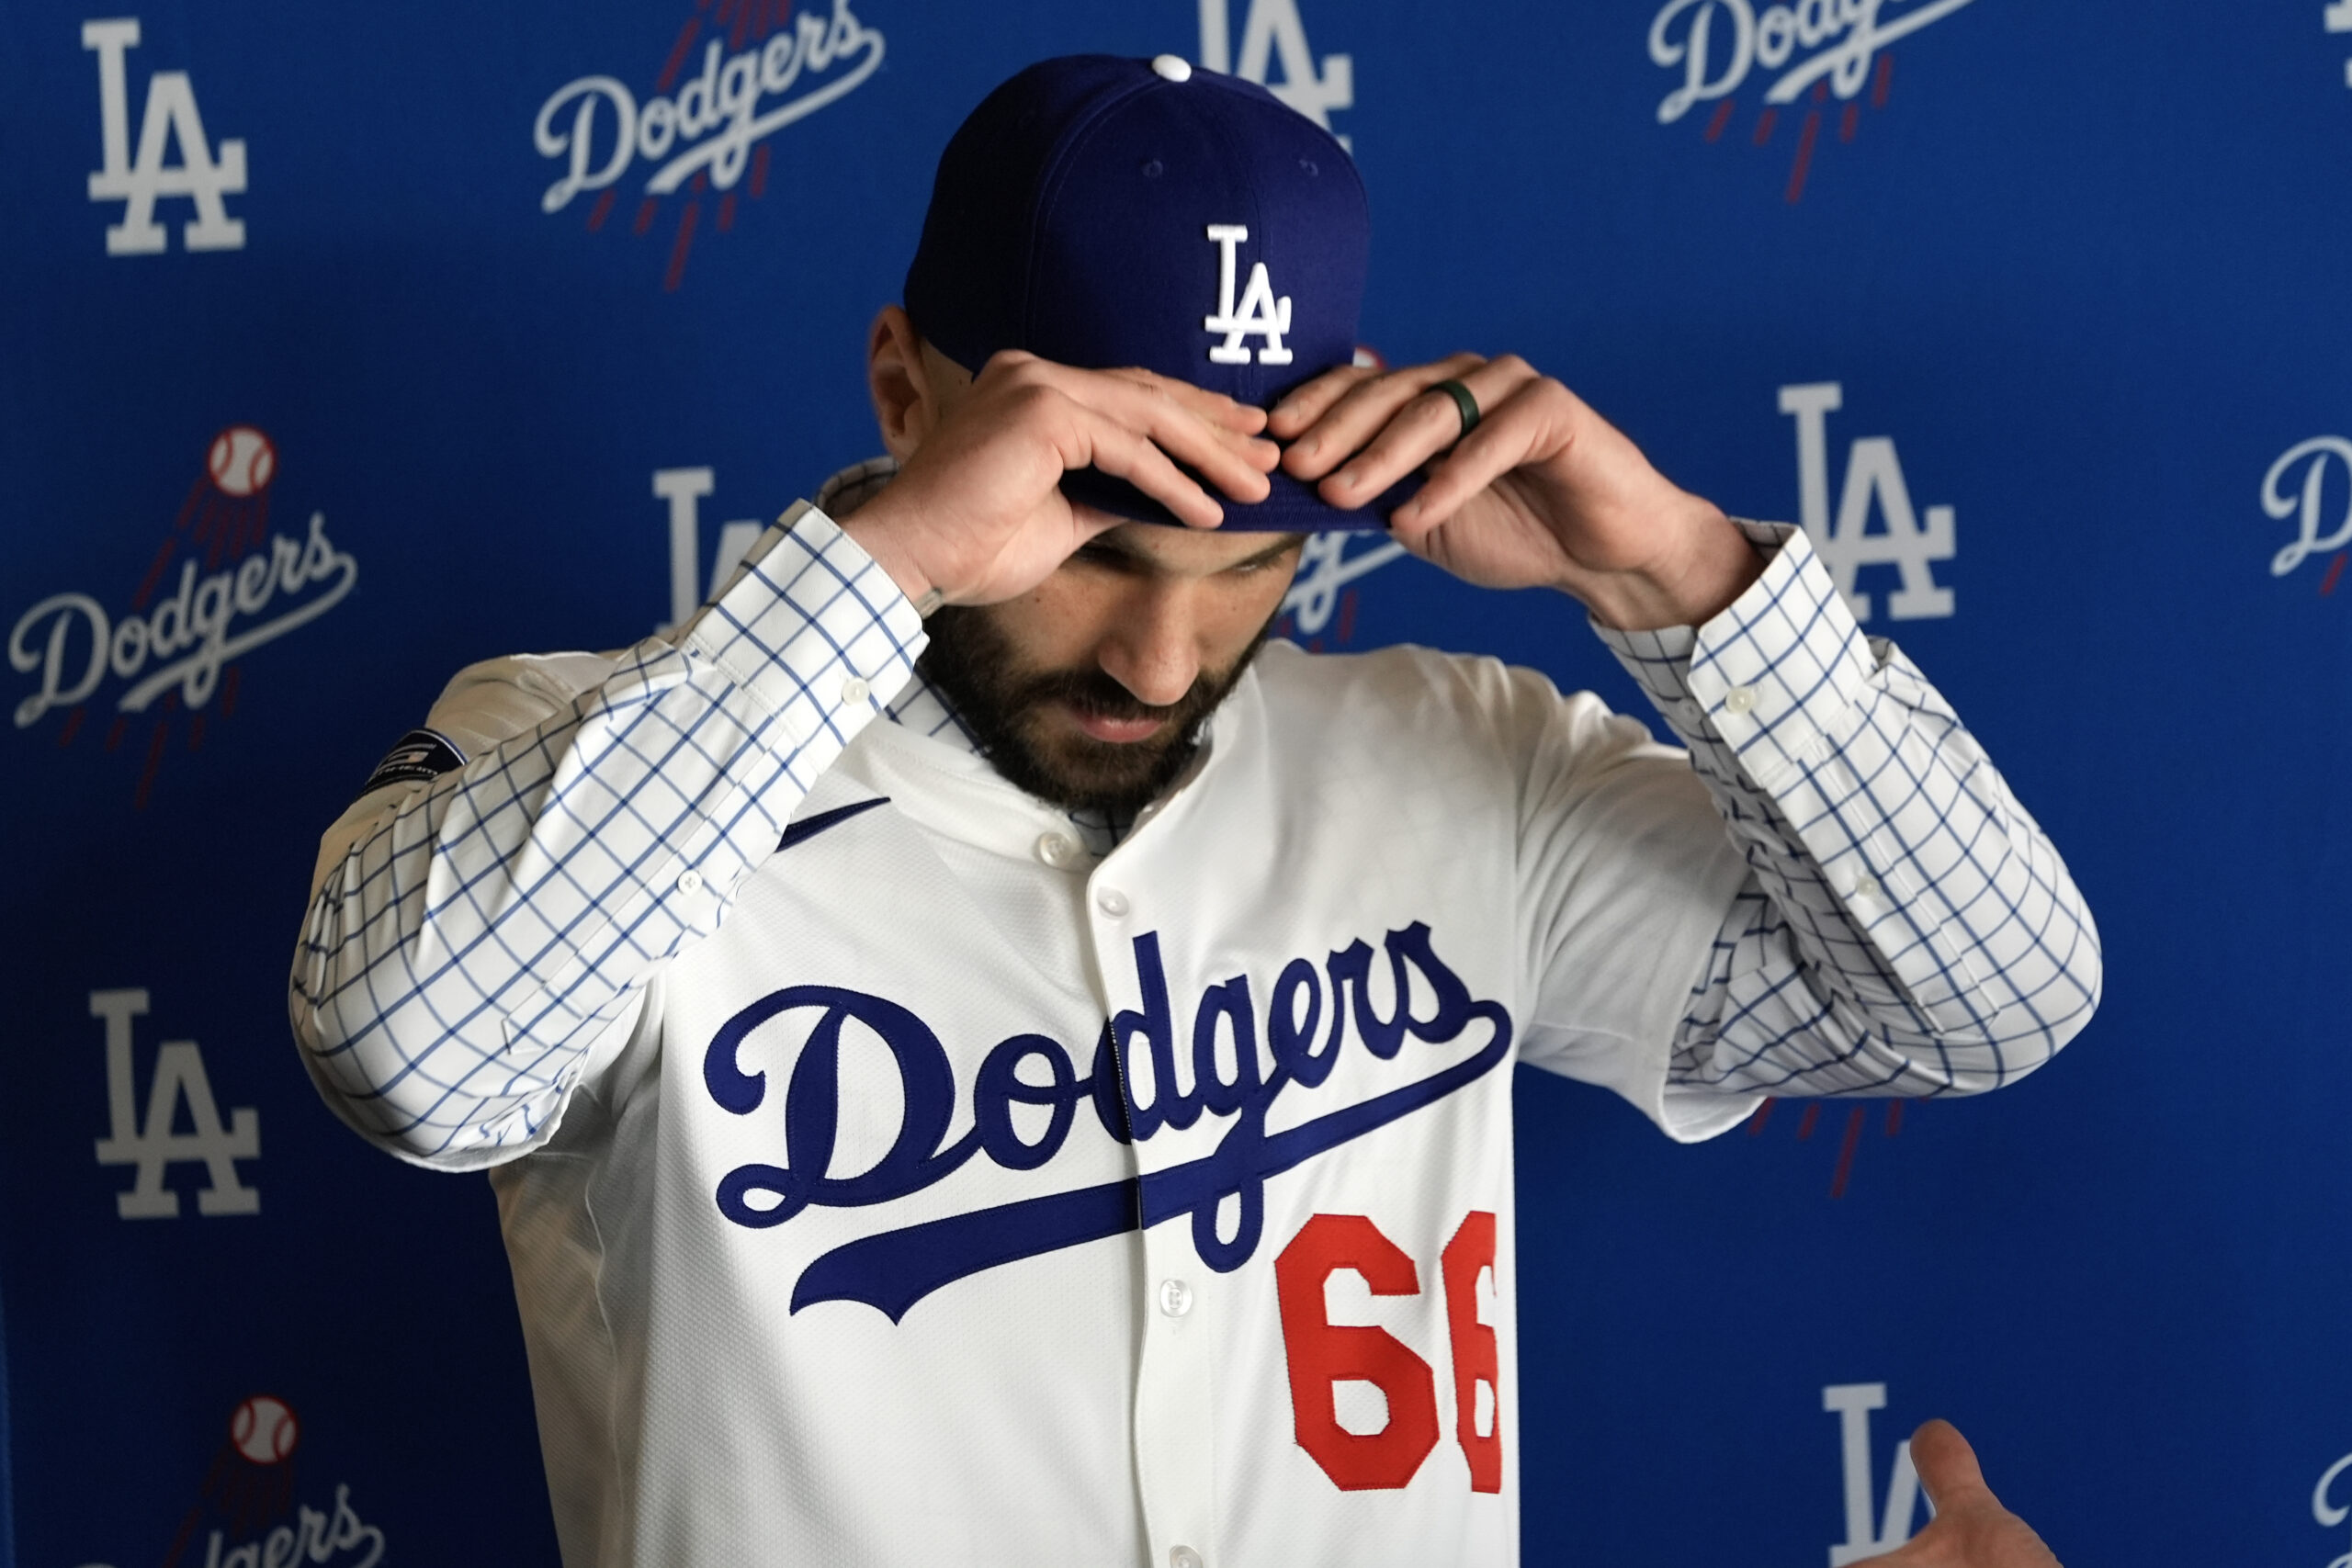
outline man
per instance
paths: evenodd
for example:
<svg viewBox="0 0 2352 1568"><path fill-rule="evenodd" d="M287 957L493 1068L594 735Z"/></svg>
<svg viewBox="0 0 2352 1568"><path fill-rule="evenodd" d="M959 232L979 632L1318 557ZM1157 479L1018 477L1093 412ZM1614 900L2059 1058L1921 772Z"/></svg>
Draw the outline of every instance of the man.
<svg viewBox="0 0 2352 1568"><path fill-rule="evenodd" d="M1360 184L1337 143L1257 88L1183 65L1083 57L1036 65L991 94L948 147L904 299L872 331L870 383L888 454L791 509L684 626L620 653L503 660L464 672L326 839L292 983L295 1032L330 1103L392 1153L497 1182L567 1564L917 1562L1224 1564L1510 1562L1517 1551L1510 1071L1521 1060L1612 1088L1680 1139L1736 1125L1763 1093L1934 1093L1995 1087L2046 1060L2096 1005L2097 939L2062 863L1954 716L1907 662L1860 637L1797 533L1741 524L1672 485L1574 395L1517 359L1462 356L1384 375L1351 364L1369 233ZM1474 582L1572 593L1691 747L1689 758L1530 672L1409 649L1331 660L1262 642L1308 528L1385 525L1418 554ZM2048 1557L1983 1491L1963 1443L1923 1432L1922 1473L1948 1513L1898 1561L2030 1564ZM1378 1327L1331 1320L1331 1280L1368 1288Z"/></svg>

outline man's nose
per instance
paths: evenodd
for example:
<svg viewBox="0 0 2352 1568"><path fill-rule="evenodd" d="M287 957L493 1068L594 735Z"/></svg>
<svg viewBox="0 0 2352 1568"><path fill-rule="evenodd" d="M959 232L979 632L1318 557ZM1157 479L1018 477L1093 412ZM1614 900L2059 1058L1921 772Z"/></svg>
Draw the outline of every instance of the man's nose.
<svg viewBox="0 0 2352 1568"><path fill-rule="evenodd" d="M1201 669L1197 620L1186 584L1154 582L1142 585L1126 597L1097 652L1099 665L1140 702L1158 706L1171 705L1187 694Z"/></svg>

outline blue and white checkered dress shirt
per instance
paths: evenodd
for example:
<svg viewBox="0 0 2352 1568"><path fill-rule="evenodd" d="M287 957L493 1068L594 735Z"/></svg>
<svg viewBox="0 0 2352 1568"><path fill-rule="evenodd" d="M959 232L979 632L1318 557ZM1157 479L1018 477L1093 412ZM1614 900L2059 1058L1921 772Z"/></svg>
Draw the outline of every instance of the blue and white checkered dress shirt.
<svg viewBox="0 0 2352 1568"><path fill-rule="evenodd" d="M291 977L291 1017L313 1076L339 1112L374 1140L410 1158L457 1169L497 1163L535 1145L573 1085L619 1050L650 974L727 917L737 886L775 850L793 808L860 729L876 716L971 745L951 708L913 671L925 640L916 611L880 569L833 525L890 474L883 459L845 472L764 535L726 584L684 626L616 656L500 661L492 703L519 704L504 733L451 737L469 760L438 778L372 791L328 834ZM1632 634L1596 627L1678 733L1749 867L1676 1034L1667 1077L1682 1093L1929 1095L1995 1088L2041 1064L2089 1017L2099 989L2098 937L2058 855L1947 704L1900 653L1861 635L1799 531L1742 523L1769 567L1734 605L1704 626ZM1080 837L1100 854L1125 825L1080 821Z"/></svg>

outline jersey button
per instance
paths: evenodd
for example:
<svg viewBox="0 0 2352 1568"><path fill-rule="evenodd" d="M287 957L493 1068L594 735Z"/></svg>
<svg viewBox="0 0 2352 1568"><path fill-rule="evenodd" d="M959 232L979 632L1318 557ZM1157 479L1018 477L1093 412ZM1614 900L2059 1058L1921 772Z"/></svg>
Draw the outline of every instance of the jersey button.
<svg viewBox="0 0 2352 1568"><path fill-rule="evenodd" d="M1099 890L1096 896L1097 905L1103 914L1114 918L1122 917L1127 913L1130 908L1129 901L1125 894L1114 887L1105 887Z"/></svg>
<svg viewBox="0 0 2352 1568"><path fill-rule="evenodd" d="M1038 839L1035 847L1035 853L1042 862L1049 866L1061 867L1067 865L1073 859L1077 847L1072 840L1058 832L1048 832Z"/></svg>
<svg viewBox="0 0 2352 1568"><path fill-rule="evenodd" d="M1162 1314L1172 1318L1182 1318L1189 1313L1193 1301L1193 1291L1185 1281L1176 1279L1162 1280L1159 1290L1159 1304Z"/></svg>
<svg viewBox="0 0 2352 1568"><path fill-rule="evenodd" d="M1187 1546L1178 1545L1170 1551L1170 1568L1204 1568L1204 1560L1199 1553Z"/></svg>

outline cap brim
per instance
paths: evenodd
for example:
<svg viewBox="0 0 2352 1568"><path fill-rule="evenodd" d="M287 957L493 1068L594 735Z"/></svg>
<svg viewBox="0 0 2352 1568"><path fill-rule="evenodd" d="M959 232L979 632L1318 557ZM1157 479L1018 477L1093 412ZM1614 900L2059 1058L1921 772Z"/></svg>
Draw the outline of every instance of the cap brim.
<svg viewBox="0 0 2352 1568"><path fill-rule="evenodd" d="M1226 531L1302 533L1339 530L1385 532L1387 515L1422 488L1422 475L1410 475L1360 509L1341 509L1324 502L1312 485L1279 470L1269 476L1272 492L1264 502L1245 504L1223 494L1211 486L1203 486L1224 508ZM1169 509L1128 482L1091 468L1067 471L1059 487L1068 499L1133 521L1171 525L1183 525Z"/></svg>

